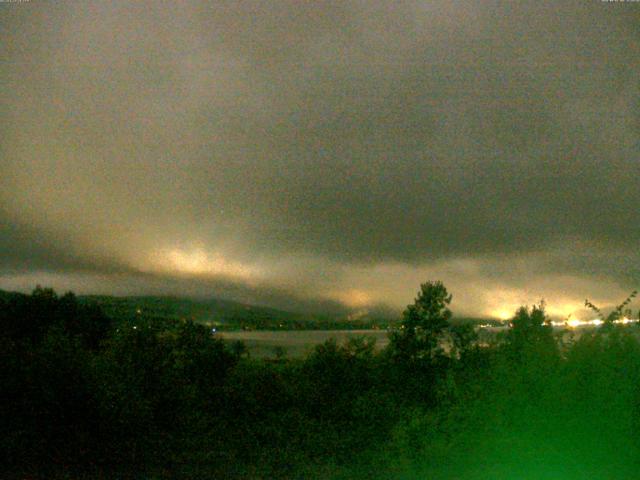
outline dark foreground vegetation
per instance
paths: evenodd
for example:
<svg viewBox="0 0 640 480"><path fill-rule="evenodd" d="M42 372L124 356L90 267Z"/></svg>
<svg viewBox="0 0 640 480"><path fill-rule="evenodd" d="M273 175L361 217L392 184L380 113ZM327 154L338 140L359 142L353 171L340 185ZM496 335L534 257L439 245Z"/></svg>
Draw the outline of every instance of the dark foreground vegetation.
<svg viewBox="0 0 640 480"><path fill-rule="evenodd" d="M438 282L423 285L415 302L404 312L402 327L392 333L390 346L379 354L365 337L340 345L327 341L305 359L250 359L240 344L226 345L203 326L188 321L111 317L68 294L58 297L52 290L37 288L31 296L14 294L0 297L0 478L298 479L636 479L640 468L640 348L634 328L613 324L627 302L607 317L599 329L586 332L574 341L560 341L547 324L543 306L519 309L512 321L512 328L491 345L478 345L472 326L451 326L448 291Z"/></svg>

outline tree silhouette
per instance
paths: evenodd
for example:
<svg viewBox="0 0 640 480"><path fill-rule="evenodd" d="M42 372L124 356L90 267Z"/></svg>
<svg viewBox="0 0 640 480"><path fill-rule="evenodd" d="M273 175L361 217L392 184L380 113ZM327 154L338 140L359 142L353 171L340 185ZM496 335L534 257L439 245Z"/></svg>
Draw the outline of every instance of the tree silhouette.
<svg viewBox="0 0 640 480"><path fill-rule="evenodd" d="M507 343L506 347L511 361L535 370L549 368L556 364L559 358L558 346L553 334L553 329L546 314L544 301L537 305L533 305L530 309L524 306L519 308L510 322L510 327L506 339Z"/></svg>
<svg viewBox="0 0 640 480"><path fill-rule="evenodd" d="M478 335L472 323L465 323L463 324L453 325L450 330L453 352L453 353L461 358L468 354L478 339Z"/></svg>
<svg viewBox="0 0 640 480"><path fill-rule="evenodd" d="M603 323L605 328L610 328L614 322L623 318L624 317L631 317L632 315L631 309L627 307L638 294L637 290L634 290L625 300L614 308L606 317L600 308L599 308L586 298L585 302L585 306L592 310Z"/></svg>
<svg viewBox="0 0 640 480"><path fill-rule="evenodd" d="M452 298L441 281L423 283L413 304L407 306L403 314L402 321L400 327L392 332L390 340L391 354L402 361L412 362L420 360L430 361L441 352L440 343L441 336L449 327L449 321L452 315L448 307Z"/></svg>

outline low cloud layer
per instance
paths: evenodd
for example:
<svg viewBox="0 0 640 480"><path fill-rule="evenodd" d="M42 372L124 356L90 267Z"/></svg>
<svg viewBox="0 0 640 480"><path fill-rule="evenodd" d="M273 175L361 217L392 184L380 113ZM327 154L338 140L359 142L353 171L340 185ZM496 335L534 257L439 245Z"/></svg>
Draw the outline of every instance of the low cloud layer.
<svg viewBox="0 0 640 480"><path fill-rule="evenodd" d="M398 308L411 300L421 281L441 278L454 293L454 309L464 314L504 316L503 311L544 297L560 316L583 304L585 295L611 304L640 283L638 240L640 236L640 44L637 40L640 6L634 3L568 2L313 2L232 2L5 3L1 5L3 76L0 163L0 288L27 288L31 281L102 293L162 293L233 296L283 307L316 308L360 307L382 303Z"/></svg>

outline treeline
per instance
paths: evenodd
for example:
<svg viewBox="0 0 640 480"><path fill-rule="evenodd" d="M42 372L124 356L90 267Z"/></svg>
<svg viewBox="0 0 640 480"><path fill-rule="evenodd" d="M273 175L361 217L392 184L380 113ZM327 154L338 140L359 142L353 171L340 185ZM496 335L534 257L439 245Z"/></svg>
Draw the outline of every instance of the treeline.
<svg viewBox="0 0 640 480"><path fill-rule="evenodd" d="M385 329L393 324L397 319L395 314L378 310L361 315L350 316L346 314L323 314L299 313L217 299L205 300L177 298L159 296L139 297L79 296L79 302L99 305L110 317L122 319L142 316L148 319L190 319L197 323L207 324L220 330L338 330L361 329Z"/></svg>
<svg viewBox="0 0 640 480"><path fill-rule="evenodd" d="M370 338L354 338L342 346L331 340L318 346L306 359L250 359L240 344L226 345L205 327L189 321L108 317L98 308L79 302L72 293L58 297L53 290L38 288L30 295L0 296L0 478L75 478L365 479L636 478L640 459L640 349L635 326L622 327L614 323L615 315L606 318L602 328L591 330L574 339L555 336L541 305L516 311L507 333L488 345L478 343L473 326L451 325L450 296L441 282L423 284L414 303L405 309L400 327L391 334L389 347L377 353Z"/></svg>

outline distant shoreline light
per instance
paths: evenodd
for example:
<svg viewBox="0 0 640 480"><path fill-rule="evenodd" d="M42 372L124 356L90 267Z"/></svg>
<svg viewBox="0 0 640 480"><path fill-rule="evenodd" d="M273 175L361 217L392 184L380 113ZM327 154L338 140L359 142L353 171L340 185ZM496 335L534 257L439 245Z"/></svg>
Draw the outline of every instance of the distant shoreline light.
<svg viewBox="0 0 640 480"><path fill-rule="evenodd" d="M571 319L564 322L553 321L550 323L554 326L563 326L565 325L574 328L585 326L600 326L606 322L600 319L586 320L586 321L575 319ZM613 323L616 324L622 324L624 325L632 323L638 323L640 320L638 319L633 319L626 317L621 318L623 319L614 320Z"/></svg>
<svg viewBox="0 0 640 480"><path fill-rule="evenodd" d="M549 322L552 327L562 327L577 328L591 326L602 326L605 322L600 319L585 320L571 319L564 321L553 321ZM624 317L622 319L614 320L613 323L616 324L625 325L633 323L639 323L640 319L635 319ZM483 324L479 325L479 328L505 328L509 326L508 322L506 322L501 326L497 327L491 324Z"/></svg>

